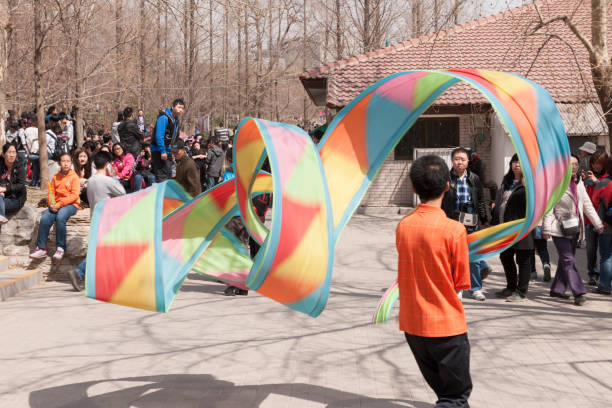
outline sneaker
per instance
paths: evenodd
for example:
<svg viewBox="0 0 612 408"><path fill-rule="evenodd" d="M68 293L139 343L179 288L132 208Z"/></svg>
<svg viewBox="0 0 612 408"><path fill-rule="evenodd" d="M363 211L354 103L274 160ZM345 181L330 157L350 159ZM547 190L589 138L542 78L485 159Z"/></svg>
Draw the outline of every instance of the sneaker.
<svg viewBox="0 0 612 408"><path fill-rule="evenodd" d="M248 290L238 288L237 287L235 291L236 295L248 296Z"/></svg>
<svg viewBox="0 0 612 408"><path fill-rule="evenodd" d="M507 288L506 288L501 291L495 293L495 296L501 298L506 298L512 295L513 293L514 292Z"/></svg>
<svg viewBox="0 0 612 408"><path fill-rule="evenodd" d="M33 259L41 259L47 257L47 253L45 249L39 248L38 247L31 253L30 253L29 257Z"/></svg>
<svg viewBox="0 0 612 408"><path fill-rule="evenodd" d="M68 273L69 279L75 291L79 292L83 290L82 285L82 281L80 277L77 274L75 270L69 270Z"/></svg>
<svg viewBox="0 0 612 408"><path fill-rule="evenodd" d="M55 254L53 256L53 260L57 261L61 261L64 255L64 249L60 247L59 246L56 250Z"/></svg>
<svg viewBox="0 0 612 408"><path fill-rule="evenodd" d="M228 286L224 291L224 295L227 296L234 296L236 295L235 290L236 288L233 286Z"/></svg>
<svg viewBox="0 0 612 408"><path fill-rule="evenodd" d="M527 300L526 296L523 295L518 292L515 292L510 296L506 298L506 302L523 302Z"/></svg>
<svg viewBox="0 0 612 408"><path fill-rule="evenodd" d="M612 293L609 291L598 287L594 289L594 293L605 295L609 295Z"/></svg>
<svg viewBox="0 0 612 408"><path fill-rule="evenodd" d="M595 278L591 277L590 276L588 283L589 286L597 286L597 280Z"/></svg>
<svg viewBox="0 0 612 408"><path fill-rule="evenodd" d="M549 282L551 279L551 269L550 264L544 264L543 267L544 272L543 281L545 282Z"/></svg>
<svg viewBox="0 0 612 408"><path fill-rule="evenodd" d="M553 292L551 290L550 295L550 297L552 297L564 299L568 299L571 297L568 295L563 293Z"/></svg>
<svg viewBox="0 0 612 408"><path fill-rule="evenodd" d="M487 299L482 291L482 290L476 290L470 293L473 299L480 301L484 301Z"/></svg>
<svg viewBox="0 0 612 408"><path fill-rule="evenodd" d="M491 267L490 266L481 270L481 280L485 280L492 272L493 271Z"/></svg>
<svg viewBox="0 0 612 408"><path fill-rule="evenodd" d="M581 306L585 304L586 300L585 296L583 295L579 295L574 298L574 304L577 306Z"/></svg>
<svg viewBox="0 0 612 408"><path fill-rule="evenodd" d="M0 225L4 225L4 224L8 223L8 219L4 216L0 216Z"/></svg>

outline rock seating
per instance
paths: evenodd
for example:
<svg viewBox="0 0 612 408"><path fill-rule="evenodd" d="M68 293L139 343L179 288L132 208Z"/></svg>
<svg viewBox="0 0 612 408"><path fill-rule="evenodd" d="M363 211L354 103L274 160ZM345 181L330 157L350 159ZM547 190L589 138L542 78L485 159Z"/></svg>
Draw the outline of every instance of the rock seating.
<svg viewBox="0 0 612 408"><path fill-rule="evenodd" d="M43 260L33 260L29 258L29 254L35 247L40 215L46 208L38 208L26 204L19 212L9 217L9 222L0 228L0 255L9 256L9 265L29 269L37 269L41 270L45 279L58 280L67 279L67 271L74 268L86 257L88 237L90 228L90 209L79 210L67 223L67 246L65 255L61 262L52 262L51 256L55 251L56 246L55 239L55 225L51 230L47 244L47 251L50 256Z"/></svg>

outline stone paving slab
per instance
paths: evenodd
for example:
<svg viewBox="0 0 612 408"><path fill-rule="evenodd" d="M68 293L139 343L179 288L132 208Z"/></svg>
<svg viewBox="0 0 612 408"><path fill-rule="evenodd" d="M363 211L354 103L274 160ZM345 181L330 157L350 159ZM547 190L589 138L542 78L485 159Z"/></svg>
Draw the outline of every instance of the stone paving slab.
<svg viewBox="0 0 612 408"><path fill-rule="evenodd" d="M331 292L327 309L316 319L300 314L252 292L246 297L223 297L223 286L193 275L188 278L168 314L153 313L94 301L72 291L70 284L49 281L0 304L0 325L2 332L0 355L0 406L5 407L287 407L431 407L435 397L422 378L396 321L372 327L370 319L379 297L396 276L394 229L401 216L374 217L357 214L349 224L338 246ZM474 407L608 407L612 398L612 298L589 294L585 307L548 297L548 285L538 281L532 284L528 302L514 304L491 298L483 302L465 299L472 353L471 361L474 390L469 404ZM485 283L485 292L490 296L505 285L498 258L492 260L495 271ZM584 249L580 249L579 265L584 265Z"/></svg>

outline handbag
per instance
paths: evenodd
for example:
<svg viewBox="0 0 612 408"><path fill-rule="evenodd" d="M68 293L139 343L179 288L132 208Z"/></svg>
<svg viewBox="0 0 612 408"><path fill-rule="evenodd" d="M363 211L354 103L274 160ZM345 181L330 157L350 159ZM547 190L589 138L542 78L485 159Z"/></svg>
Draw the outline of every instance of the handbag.
<svg viewBox="0 0 612 408"><path fill-rule="evenodd" d="M563 235L567 237L571 237L580 234L580 223L578 217L569 215L568 216L560 220L561 228Z"/></svg>
<svg viewBox="0 0 612 408"><path fill-rule="evenodd" d="M478 224L478 218L477 214L464 212L460 211L458 219L460 223L462 223L464 226L472 228L477 226Z"/></svg>

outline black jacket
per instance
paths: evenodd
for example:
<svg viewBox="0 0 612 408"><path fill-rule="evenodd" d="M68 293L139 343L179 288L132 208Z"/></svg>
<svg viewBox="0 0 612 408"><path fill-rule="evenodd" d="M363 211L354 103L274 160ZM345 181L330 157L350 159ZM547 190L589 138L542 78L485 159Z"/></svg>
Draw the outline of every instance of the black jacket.
<svg viewBox="0 0 612 408"><path fill-rule="evenodd" d="M131 153L134 157L138 157L142 147L143 136L135 120L125 120L119 124L118 128L118 132L120 141L126 148L127 152Z"/></svg>
<svg viewBox="0 0 612 408"><path fill-rule="evenodd" d="M504 222L512 221L518 219L524 218L526 215L526 190L523 184L516 184L508 200L504 214ZM500 216L499 211L502 201L505 187L502 182L501 188L497 190L495 202L495 207L493 211L493 218L492 222L495 226L500 223ZM530 250L535 249L533 231L532 231L524 237L524 238L513 245L513 249L526 249Z"/></svg>
<svg viewBox="0 0 612 408"><path fill-rule="evenodd" d="M479 222L481 225L487 223L486 208L482 184L478 176L467 169L467 183L470 188L470 191L473 207L479 218ZM458 218L458 212L456 212L457 188L457 182L458 176L452 168L450 174L450 187L443 197L442 208L448 217L457 220Z"/></svg>
<svg viewBox="0 0 612 408"><path fill-rule="evenodd" d="M20 203L20 208L25 204L27 196L25 169L22 162L16 161L13 166L11 172L7 174L8 170L3 158L0 156L0 186L8 188L7 189L3 196L18 199Z"/></svg>

